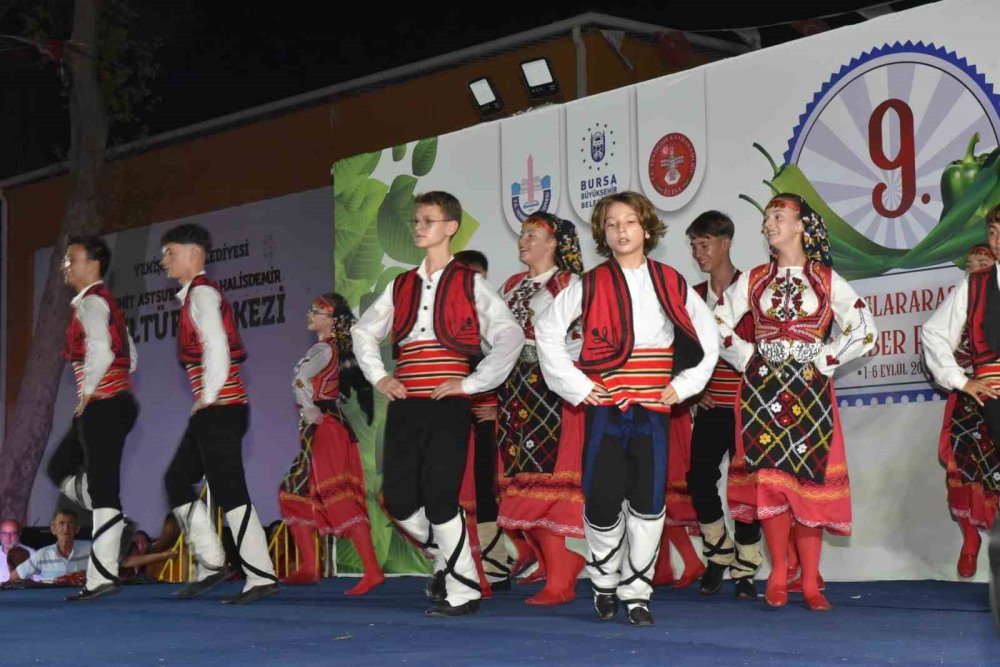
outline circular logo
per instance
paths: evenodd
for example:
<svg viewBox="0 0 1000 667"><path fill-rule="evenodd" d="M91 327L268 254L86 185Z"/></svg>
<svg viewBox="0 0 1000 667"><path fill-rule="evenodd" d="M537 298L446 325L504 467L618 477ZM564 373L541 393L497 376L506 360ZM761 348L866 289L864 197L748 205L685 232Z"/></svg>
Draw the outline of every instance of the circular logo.
<svg viewBox="0 0 1000 667"><path fill-rule="evenodd" d="M789 142L784 163L797 166L819 195L857 233L895 253L914 248L939 222L953 200L959 197L958 190L949 184L948 165L961 159L977 134L975 153L986 153L996 147L1000 133L997 96L977 68L953 52L929 43L888 44L861 54L831 76L808 105Z"/></svg>
<svg viewBox="0 0 1000 667"><path fill-rule="evenodd" d="M661 195L667 197L675 197L684 191L690 183L696 170L696 151L688 137L681 133L668 133L656 143L651 152L648 164L648 176L653 187Z"/></svg>

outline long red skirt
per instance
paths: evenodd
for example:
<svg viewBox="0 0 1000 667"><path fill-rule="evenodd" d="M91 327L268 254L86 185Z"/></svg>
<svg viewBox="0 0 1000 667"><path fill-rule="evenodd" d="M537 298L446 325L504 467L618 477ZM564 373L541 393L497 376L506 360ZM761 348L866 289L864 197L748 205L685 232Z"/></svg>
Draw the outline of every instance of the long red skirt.
<svg viewBox="0 0 1000 667"><path fill-rule="evenodd" d="M527 531L541 528L566 537L583 538L583 515L584 499L582 489L582 461L585 414L583 408L569 406L563 403L561 428L555 463L551 473L537 472L520 472L510 477L499 473L500 503L497 524L507 530ZM498 470L504 471L502 459L498 464Z"/></svg>
<svg viewBox="0 0 1000 667"><path fill-rule="evenodd" d="M308 426L300 431L301 449L281 484L279 491L279 504L287 525L297 523L314 527L321 534L345 535L356 525L370 523L368 519L364 474L356 437L346 422L336 414L327 412L320 424Z"/></svg>
<svg viewBox="0 0 1000 667"><path fill-rule="evenodd" d="M670 418L668 449L668 469L666 489L666 501L665 526L688 526L690 534L699 534L697 518L687 484L686 476L690 468L693 421L689 404L683 404L672 407Z"/></svg>
<svg viewBox="0 0 1000 667"><path fill-rule="evenodd" d="M989 529L993 526L998 510L998 492L986 487L985 480L995 487L996 481L984 479L984 475L991 475L1000 459L995 444L983 422L978 406L970 399L966 399L957 392L952 392L947 401L939 442L939 459L946 470L947 496L950 513L955 520L965 519L978 528Z"/></svg>
<svg viewBox="0 0 1000 667"><path fill-rule="evenodd" d="M828 390L822 400L830 402L833 429L823 483L813 483L776 468L761 468L751 472L747 467L743 439L743 427L739 402L736 407L736 452L731 461L727 483L728 504L734 519L749 523L756 519L768 519L790 510L796 522L809 527L822 527L832 534L851 535L852 524L850 488L841 424L833 385L830 381ZM740 396L746 379L741 380Z"/></svg>

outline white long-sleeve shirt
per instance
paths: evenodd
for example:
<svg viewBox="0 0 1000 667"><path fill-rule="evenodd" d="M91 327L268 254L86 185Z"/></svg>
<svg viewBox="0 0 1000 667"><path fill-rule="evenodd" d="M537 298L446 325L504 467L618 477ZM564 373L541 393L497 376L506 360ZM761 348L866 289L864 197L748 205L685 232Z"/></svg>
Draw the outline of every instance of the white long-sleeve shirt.
<svg viewBox="0 0 1000 667"><path fill-rule="evenodd" d="M565 343L566 332L573 321L582 315L583 282L578 280L573 282L557 296L552 305L534 318L535 334L540 364L548 386L572 405L578 405L594 390L594 384L574 363ZM622 269L631 298L634 335L634 349L668 348L674 344L674 326L659 304L646 263L636 268ZM699 339L704 355L698 364L674 376L670 383L681 402L700 392L709 380L718 358L718 333L712 313L698 295L688 286L685 306Z"/></svg>
<svg viewBox="0 0 1000 667"><path fill-rule="evenodd" d="M481 338L489 352L471 374L462 380L463 393L470 395L493 389L506 379L515 364L524 343L523 331L493 287L477 274L474 280L474 294ZM394 315L393 292L394 280L369 307L351 329L354 351L364 375L373 386L388 375L381 358L380 344L390 333ZM438 285L444 269L440 269L427 276L425 259L418 268L418 274L423 281L416 319L410 332L399 344L438 339L433 327L434 303Z"/></svg>
<svg viewBox="0 0 1000 667"><path fill-rule="evenodd" d="M824 375L831 377L838 366L864 355L874 346L877 333L872 313L864 302L844 279L833 270L831 278L831 308L840 333L825 344L819 340L807 343L801 341L787 342L789 350L798 358L808 357ZM745 272L726 291L724 301L715 308L721 338L720 357L742 373L755 350L755 344L736 335L734 327L749 310L750 272ZM769 312L780 321L790 321L816 312L819 306L818 296L805 276L803 267L780 267L774 281L784 279L784 285L795 284L797 288L791 292L779 292L775 282L764 290L756 307L759 312ZM780 294L780 299L777 307L773 299Z"/></svg>
<svg viewBox="0 0 1000 667"><path fill-rule="evenodd" d="M102 297L95 295L85 296L86 292L104 281L97 281L83 288L71 301L76 317L84 328L86 343L85 347L82 396L87 399L92 395L114 361L114 353L111 347L111 338L109 328L111 314L107 303ZM135 371L137 363L137 355L131 334L127 335L130 355L130 373Z"/></svg>
<svg viewBox="0 0 1000 667"><path fill-rule="evenodd" d="M292 386L294 399L299 407L301 417L308 423L316 423L321 415L321 410L314 404L314 394L312 379L326 368L333 358L333 349L329 343L322 341L313 345L295 367Z"/></svg>
<svg viewBox="0 0 1000 667"><path fill-rule="evenodd" d="M191 283L187 283L175 296L183 304L186 299L190 299L190 313L203 347L203 379L202 402L208 406L215 402L229 375L230 369L230 358L229 345L221 314L221 297L218 291L207 285L200 285L191 290Z"/></svg>
<svg viewBox="0 0 1000 667"><path fill-rule="evenodd" d="M921 342L924 353L924 361L937 383L948 390L960 390L968 380L966 372L957 362L954 352L960 343L962 331L966 323L969 292L969 281L967 277L956 286L922 327L921 334ZM993 269L1000 280L1000 264L996 264Z"/></svg>

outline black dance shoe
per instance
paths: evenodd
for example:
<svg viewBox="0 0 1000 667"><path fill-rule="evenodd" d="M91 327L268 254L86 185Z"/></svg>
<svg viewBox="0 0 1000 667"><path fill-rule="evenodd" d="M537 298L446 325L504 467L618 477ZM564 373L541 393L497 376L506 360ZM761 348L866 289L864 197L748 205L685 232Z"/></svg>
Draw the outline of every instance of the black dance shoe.
<svg viewBox="0 0 1000 667"><path fill-rule="evenodd" d="M600 620L611 620L615 618L619 609L618 601L615 595L609 594L595 593L594 598L594 607Z"/></svg>
<svg viewBox="0 0 1000 667"><path fill-rule="evenodd" d="M653 616L645 604L640 603L630 607L628 610L628 623L630 626L641 627L654 625Z"/></svg>
<svg viewBox="0 0 1000 667"><path fill-rule="evenodd" d="M243 605L252 603L264 598L277 594L279 591L279 587L277 583L273 583L253 587L246 591L244 591L235 597L223 600L223 604L234 605Z"/></svg>
<svg viewBox="0 0 1000 667"><path fill-rule="evenodd" d="M716 595L721 589L723 584L724 575L727 567L709 560L705 572L701 577L699 593L704 596Z"/></svg>
<svg viewBox="0 0 1000 667"><path fill-rule="evenodd" d="M429 579L425 588L425 593L428 599L435 603L439 603L444 602L447 594L445 576L444 570L437 572Z"/></svg>
<svg viewBox="0 0 1000 667"><path fill-rule="evenodd" d="M753 577L746 577L735 580L735 597L739 600L756 600L758 596L758 592Z"/></svg>
<svg viewBox="0 0 1000 667"><path fill-rule="evenodd" d="M112 595L117 593L122 589L119 584L113 582L109 582L101 585L94 589L90 589L84 588L75 594L64 597L66 602L76 602L93 600L98 598Z"/></svg>
<svg viewBox="0 0 1000 667"><path fill-rule="evenodd" d="M476 613L480 607L480 599L475 599L459 605L454 606L444 600L425 611L425 616L436 617L452 617L468 615Z"/></svg>
<svg viewBox="0 0 1000 667"><path fill-rule="evenodd" d="M190 582L174 594L174 597L178 599L189 599L197 597L207 592L227 579L230 574L228 568L224 566L219 570L210 575L203 580Z"/></svg>

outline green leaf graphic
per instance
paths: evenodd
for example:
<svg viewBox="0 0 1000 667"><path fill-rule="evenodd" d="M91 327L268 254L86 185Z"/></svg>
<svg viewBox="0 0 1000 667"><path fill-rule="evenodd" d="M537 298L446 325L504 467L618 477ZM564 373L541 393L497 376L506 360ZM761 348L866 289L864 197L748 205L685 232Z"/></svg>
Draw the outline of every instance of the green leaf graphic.
<svg viewBox="0 0 1000 667"><path fill-rule="evenodd" d="M400 144L392 148L392 158L394 162L398 162L404 158L407 150L406 144Z"/></svg>
<svg viewBox="0 0 1000 667"><path fill-rule="evenodd" d="M416 265L423 259L423 252L414 245L411 226L414 209L413 193L418 179L408 175L399 175L394 179L378 213L378 233L381 244L387 255L398 262Z"/></svg>
<svg viewBox="0 0 1000 667"><path fill-rule="evenodd" d="M437 142L437 137L425 139L419 141L414 149L412 160L412 171L414 175L419 177L424 176L430 172L433 167L436 158Z"/></svg>
<svg viewBox="0 0 1000 667"><path fill-rule="evenodd" d="M479 227L478 221L465 211L463 211L462 221L459 230L452 239L450 247L452 253L465 249L467 245Z"/></svg>
<svg viewBox="0 0 1000 667"><path fill-rule="evenodd" d="M350 186L357 187L357 181L366 179L373 173L381 158L381 151L363 154L340 160L335 163L333 168L334 186L334 195L338 195Z"/></svg>

